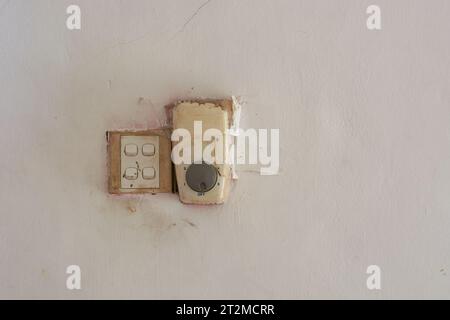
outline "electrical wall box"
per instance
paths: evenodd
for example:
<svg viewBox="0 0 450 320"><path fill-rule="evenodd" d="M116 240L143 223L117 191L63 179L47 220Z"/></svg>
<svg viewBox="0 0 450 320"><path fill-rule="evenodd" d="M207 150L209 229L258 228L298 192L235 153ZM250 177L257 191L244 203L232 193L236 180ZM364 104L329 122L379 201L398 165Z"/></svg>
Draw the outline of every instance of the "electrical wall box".
<svg viewBox="0 0 450 320"><path fill-rule="evenodd" d="M175 165L176 181L181 202L188 204L220 204L225 202L229 192L232 176L232 169L230 164L227 164L230 156L228 153L230 143L228 133L232 119L233 109L233 104L232 100L200 100L196 101L182 101L174 105L172 109L172 114L173 130L180 129L185 129L190 132L191 140L191 161L186 164L184 163ZM209 129L215 129L221 132L222 142L220 145L221 150L218 150L219 145L212 149L212 156L209 162L204 159L194 159L195 148L194 143L194 137L199 134L203 134ZM212 141L205 141L201 140L202 153ZM195 123L201 123L201 133L195 130ZM217 161L217 156L220 151L222 154L220 161ZM173 148L178 143L174 142Z"/></svg>
<svg viewBox="0 0 450 320"><path fill-rule="evenodd" d="M111 131L107 132L108 151L109 163L109 192L112 194L124 194L157 193L172 192L172 175L171 152L170 130L160 129L155 130L135 131Z"/></svg>
<svg viewBox="0 0 450 320"><path fill-rule="evenodd" d="M169 122L173 128L138 131L107 131L109 166L109 193L114 194L129 194L178 192L181 202L188 204L220 204L225 202L228 195L232 178L232 169L228 152L231 141L228 132L233 119L234 104L232 98L223 100L200 100L180 101L166 107ZM171 141L172 130L183 129L190 134L191 160L173 165L172 150L182 141ZM211 148L211 141L204 141L203 134L209 129L215 129L215 133L221 132L222 143ZM200 136L200 159L195 156L195 138ZM207 161L203 157L203 152L208 146L211 156ZM197 123L201 123L201 134L195 130ZM221 158L216 156L219 151L223 154Z"/></svg>

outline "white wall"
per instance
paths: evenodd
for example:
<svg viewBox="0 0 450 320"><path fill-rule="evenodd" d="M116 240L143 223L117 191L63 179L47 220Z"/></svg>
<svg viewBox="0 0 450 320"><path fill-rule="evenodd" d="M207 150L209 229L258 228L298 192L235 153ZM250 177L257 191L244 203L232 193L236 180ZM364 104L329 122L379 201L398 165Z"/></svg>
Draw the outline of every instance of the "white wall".
<svg viewBox="0 0 450 320"><path fill-rule="evenodd" d="M450 128L450 44L448 40L450 2L445 0L310 1L212 0L202 7L203 0L182 1L56 0L0 0L0 298L450 298ZM243 171L226 205L209 207L183 206L174 194L128 199L111 198L106 191L106 129L154 127L165 103L179 97L221 97L233 94L242 96L247 102L242 118L243 127L280 128L281 164L279 176L266 177ZM66 30L66 7L74 2L82 8L82 31ZM82 268L82 291L67 291L65 268L72 263ZM382 9L382 31L366 30L366 7L375 3ZM373 263L382 269L382 291L369 291L366 287L366 268ZM147 103L137 103L142 96Z"/></svg>

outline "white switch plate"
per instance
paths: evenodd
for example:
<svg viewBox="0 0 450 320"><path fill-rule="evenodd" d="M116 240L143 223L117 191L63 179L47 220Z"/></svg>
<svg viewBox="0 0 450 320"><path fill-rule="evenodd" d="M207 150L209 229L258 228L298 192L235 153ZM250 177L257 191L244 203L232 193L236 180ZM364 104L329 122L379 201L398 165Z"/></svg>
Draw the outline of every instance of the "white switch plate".
<svg viewBox="0 0 450 320"><path fill-rule="evenodd" d="M133 136L121 136L121 153L120 157L121 177L121 189L148 189L153 188L155 189L160 187L159 176L159 162L160 158L159 151L159 136ZM147 173L152 172L152 168L154 171L154 175L144 175L144 171ZM135 151L137 145L137 155Z"/></svg>

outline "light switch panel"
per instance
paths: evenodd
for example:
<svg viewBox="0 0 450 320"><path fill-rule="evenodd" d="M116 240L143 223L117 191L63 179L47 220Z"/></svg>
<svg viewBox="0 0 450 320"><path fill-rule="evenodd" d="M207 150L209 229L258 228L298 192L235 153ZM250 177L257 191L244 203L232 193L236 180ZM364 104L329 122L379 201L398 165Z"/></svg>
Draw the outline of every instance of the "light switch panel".
<svg viewBox="0 0 450 320"><path fill-rule="evenodd" d="M172 192L172 174L170 130L162 129L155 130L135 131L113 131L107 132L109 163L109 192L113 194L153 193Z"/></svg>
<svg viewBox="0 0 450 320"><path fill-rule="evenodd" d="M159 188L159 136L121 136L121 173L121 188L126 189Z"/></svg>

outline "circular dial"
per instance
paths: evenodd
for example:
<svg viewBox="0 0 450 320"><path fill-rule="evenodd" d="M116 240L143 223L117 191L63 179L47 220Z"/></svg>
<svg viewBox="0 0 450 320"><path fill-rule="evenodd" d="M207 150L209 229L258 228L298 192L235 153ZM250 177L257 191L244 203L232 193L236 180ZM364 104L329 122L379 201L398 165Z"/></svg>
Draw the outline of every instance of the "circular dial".
<svg viewBox="0 0 450 320"><path fill-rule="evenodd" d="M212 165L207 164L203 163L201 164L191 164L188 168L186 172L186 181L189 187L193 190L197 192L203 193L208 191L212 189L215 185L217 181L218 177L218 173L216 168Z"/></svg>

